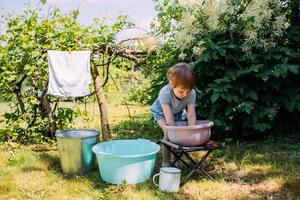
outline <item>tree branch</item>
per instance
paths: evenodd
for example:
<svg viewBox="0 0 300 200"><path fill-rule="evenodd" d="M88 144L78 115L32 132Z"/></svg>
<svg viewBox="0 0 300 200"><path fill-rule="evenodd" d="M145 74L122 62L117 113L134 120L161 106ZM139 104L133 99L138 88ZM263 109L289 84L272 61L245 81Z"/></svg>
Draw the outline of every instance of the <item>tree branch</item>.
<svg viewBox="0 0 300 200"><path fill-rule="evenodd" d="M148 52L146 51L137 50L133 50L125 48L117 47L109 47L108 45L104 44L99 44L93 51L93 53L97 54L97 52L103 54L107 53L108 54L111 56L112 55L120 56L121 57L126 58L136 63L138 63L140 62L140 58L147 55L156 53L155 52L155 51Z"/></svg>

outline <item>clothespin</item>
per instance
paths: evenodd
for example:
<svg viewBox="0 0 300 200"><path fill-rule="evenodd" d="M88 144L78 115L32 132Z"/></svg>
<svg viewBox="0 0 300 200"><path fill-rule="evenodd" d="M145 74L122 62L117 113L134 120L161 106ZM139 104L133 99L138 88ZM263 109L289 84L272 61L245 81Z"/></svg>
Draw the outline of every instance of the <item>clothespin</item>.
<svg viewBox="0 0 300 200"><path fill-rule="evenodd" d="M71 48L69 46L68 51L70 55L71 53Z"/></svg>

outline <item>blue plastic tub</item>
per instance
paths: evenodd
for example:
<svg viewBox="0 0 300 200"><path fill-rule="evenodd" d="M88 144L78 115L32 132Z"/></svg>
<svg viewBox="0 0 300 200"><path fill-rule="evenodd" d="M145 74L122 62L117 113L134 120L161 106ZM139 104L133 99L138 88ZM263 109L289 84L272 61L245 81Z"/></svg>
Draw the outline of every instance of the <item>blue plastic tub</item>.
<svg viewBox="0 0 300 200"><path fill-rule="evenodd" d="M156 159L156 155L160 148L160 146L148 140L142 139L135 140L118 140L103 142L93 146L92 150L96 155L98 163L101 178L105 181L110 183L117 184L127 183L130 184L134 184L143 182L150 178L153 172L154 167Z"/></svg>

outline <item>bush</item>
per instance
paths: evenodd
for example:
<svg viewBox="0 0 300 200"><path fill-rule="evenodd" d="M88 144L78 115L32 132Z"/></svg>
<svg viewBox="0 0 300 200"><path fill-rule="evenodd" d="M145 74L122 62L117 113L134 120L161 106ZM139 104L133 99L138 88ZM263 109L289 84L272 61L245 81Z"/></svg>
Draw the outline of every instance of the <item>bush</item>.
<svg viewBox="0 0 300 200"><path fill-rule="evenodd" d="M197 112L198 118L207 118L213 120L216 126L215 132L221 135L229 135L237 137L249 136L261 133L267 134L278 131L290 132L299 129L300 105L299 71L300 55L299 45L300 41L300 29L296 26L289 26L288 21L284 16L288 11L284 10L280 1L263 0L265 1L251 1L247 2L241 1L205 1L202 6L195 4L183 5L177 1L163 1L157 5L158 17L155 25L158 35L168 35L163 46L159 50L159 55L149 59L149 64L154 66L152 74L152 90L148 90L154 100L160 88L166 83L165 74L167 69L175 63L184 61L190 63L194 69L197 89ZM196 3L198 1L186 1Z"/></svg>

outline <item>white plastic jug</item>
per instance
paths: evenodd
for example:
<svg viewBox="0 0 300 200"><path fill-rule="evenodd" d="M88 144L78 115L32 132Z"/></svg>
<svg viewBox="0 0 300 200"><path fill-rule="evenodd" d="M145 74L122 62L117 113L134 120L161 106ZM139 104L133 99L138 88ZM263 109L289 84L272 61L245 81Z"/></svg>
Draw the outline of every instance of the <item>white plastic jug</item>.
<svg viewBox="0 0 300 200"><path fill-rule="evenodd" d="M160 169L160 173L155 174L153 177L153 183L160 188L161 191L168 192L178 192L180 185L180 180L181 170L177 168L173 167L163 167L161 168ZM159 183L158 185L155 181L155 179L158 175L159 177Z"/></svg>

